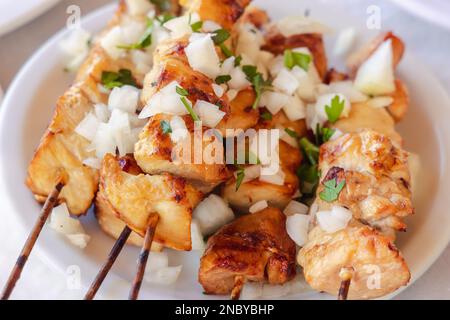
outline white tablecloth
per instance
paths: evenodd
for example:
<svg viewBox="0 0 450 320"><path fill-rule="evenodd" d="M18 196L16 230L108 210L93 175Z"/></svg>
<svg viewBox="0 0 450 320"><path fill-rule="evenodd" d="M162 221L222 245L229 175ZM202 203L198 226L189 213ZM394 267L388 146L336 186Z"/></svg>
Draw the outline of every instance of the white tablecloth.
<svg viewBox="0 0 450 320"><path fill-rule="evenodd" d="M48 38L60 29L64 27L66 18L66 8L72 4L79 4L83 14L112 1L106 0L63 0L60 4L36 20L11 33L0 38L0 83L5 91L17 72L30 55ZM407 44L408 48L426 64L431 67L450 93L450 62L447 55L450 50L450 32L416 18L402 11L387 1L375 1L382 8L383 29L391 29L400 34ZM49 268L36 255L32 255L26 267L22 278L13 294L13 298L20 299L62 299L81 298L84 290L72 290L68 289L66 276ZM397 299L450 299L450 246L445 252L423 277L397 297ZM2 216L0 227L0 288L5 282L8 274L27 235L15 231L15 222L7 218L8 214L1 211L1 195L0 198L0 212ZM371 0L333 0L340 2L347 2L349 10L356 15L366 14L366 8L375 2Z"/></svg>

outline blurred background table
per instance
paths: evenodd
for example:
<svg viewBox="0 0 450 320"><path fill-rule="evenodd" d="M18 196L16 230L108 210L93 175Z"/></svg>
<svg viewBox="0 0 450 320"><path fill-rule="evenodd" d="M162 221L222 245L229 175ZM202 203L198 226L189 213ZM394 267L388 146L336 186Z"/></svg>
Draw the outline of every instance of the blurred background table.
<svg viewBox="0 0 450 320"><path fill-rule="evenodd" d="M24 26L0 38L0 85L6 91L17 72L30 56L50 37L65 26L67 16L66 9L69 5L76 4L80 6L83 15L111 2L111 0L63 0L51 10ZM375 3L382 8L382 28L395 30L405 40L408 49L421 59L423 63L429 66L441 81L446 89L450 93L450 61L447 56L450 51L450 31L434 25L413 16L386 0L380 0ZM69 299L82 297L84 290L67 290L67 276L51 269L34 254L26 267L23 277L13 295L14 299ZM396 297L396 299L450 299L450 246L446 251L421 279ZM0 287L4 284L7 276L24 240L25 235L15 232L14 222L2 219L0 226ZM330 2L336 1L340 4L348 5L348 11L356 15L366 14L367 7L375 2L371 0L324 0ZM119 298L110 295L102 298Z"/></svg>

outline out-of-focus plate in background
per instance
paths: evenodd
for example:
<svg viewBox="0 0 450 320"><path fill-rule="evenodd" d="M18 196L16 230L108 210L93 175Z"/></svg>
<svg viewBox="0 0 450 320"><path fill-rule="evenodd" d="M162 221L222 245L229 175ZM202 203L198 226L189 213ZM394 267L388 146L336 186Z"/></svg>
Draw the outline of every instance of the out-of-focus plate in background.
<svg viewBox="0 0 450 320"><path fill-rule="evenodd" d="M391 0L399 6L410 12L431 22L442 26L450 29L450 1L448 0Z"/></svg>

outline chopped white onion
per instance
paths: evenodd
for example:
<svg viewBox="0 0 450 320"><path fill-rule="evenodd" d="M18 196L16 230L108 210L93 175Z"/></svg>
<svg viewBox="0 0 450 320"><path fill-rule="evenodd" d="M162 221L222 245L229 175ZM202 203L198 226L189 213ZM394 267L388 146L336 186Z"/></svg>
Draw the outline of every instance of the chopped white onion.
<svg viewBox="0 0 450 320"><path fill-rule="evenodd" d="M222 29L222 27L218 24L215 22L211 20L205 20L203 23L202 30L207 33L211 33L220 29Z"/></svg>
<svg viewBox="0 0 450 320"><path fill-rule="evenodd" d="M234 63L235 65L235 58L236 57L232 56L223 61L223 62L221 66L221 72L220 70L221 75L229 75L234 68L235 68Z"/></svg>
<svg viewBox="0 0 450 320"><path fill-rule="evenodd" d="M289 97L287 104L283 106L283 110L290 121L295 121L303 119L307 118L306 117L306 109L304 104L302 100L296 95Z"/></svg>
<svg viewBox="0 0 450 320"><path fill-rule="evenodd" d="M186 126L185 122L182 118L178 116L174 116L170 121L170 126L172 130L170 134L170 139L171 137L172 142L177 143L184 140L185 139L189 136L189 132Z"/></svg>
<svg viewBox="0 0 450 320"><path fill-rule="evenodd" d="M239 91L250 86L251 84L247 79L245 74L240 67L236 67L232 69L230 73L231 79L228 83L229 87L238 91Z"/></svg>
<svg viewBox="0 0 450 320"><path fill-rule="evenodd" d="M276 25L278 29L284 37L288 37L301 34L317 33L320 34L330 33L331 29L319 22L309 17L303 16L288 16L278 21Z"/></svg>
<svg viewBox="0 0 450 320"><path fill-rule="evenodd" d="M220 61L215 48L214 43L212 39L210 34L206 34L192 42L185 48L185 52L189 63L193 70L200 72L213 79L215 79L220 73Z"/></svg>
<svg viewBox="0 0 450 320"><path fill-rule="evenodd" d="M128 9L128 12L132 15L145 15L151 10L154 8L150 1L146 0L126 0L126 4Z"/></svg>
<svg viewBox="0 0 450 320"><path fill-rule="evenodd" d="M290 71L285 68L283 68L276 77L273 82L273 86L283 92L289 95L291 95L296 91L299 86L299 83L297 79Z"/></svg>
<svg viewBox="0 0 450 320"><path fill-rule="evenodd" d="M242 183L245 183L253 180L258 178L260 176L261 172L261 166L259 165L252 165L245 168L244 169L244 179L243 177ZM237 174L235 171L234 175L237 180Z"/></svg>
<svg viewBox="0 0 450 320"><path fill-rule="evenodd" d="M299 97L306 101L310 102L316 100L316 88L320 83L320 81L316 81L315 77L313 76L315 68L311 62L308 72L295 65L291 72L295 77L297 79L298 83L297 93Z"/></svg>
<svg viewBox="0 0 450 320"><path fill-rule="evenodd" d="M377 96L379 97L375 97L369 100L367 104L371 107L376 108L384 108L390 106L394 101L393 97L387 96Z"/></svg>
<svg viewBox="0 0 450 320"><path fill-rule="evenodd" d="M205 247L205 243L199 226L197 221L194 219L192 219L191 226L191 236L192 250L195 251L203 251Z"/></svg>
<svg viewBox="0 0 450 320"><path fill-rule="evenodd" d="M105 104L96 104L95 103L94 108L95 115L100 122L104 122L104 123L108 122L108 121L110 117L110 112Z"/></svg>
<svg viewBox="0 0 450 320"><path fill-rule="evenodd" d="M110 30L106 35L101 38L100 44L106 52L111 58L116 59L120 58L124 53L124 50L117 47L124 44L123 39L122 31L120 27L121 26L116 26Z"/></svg>
<svg viewBox="0 0 450 320"><path fill-rule="evenodd" d="M266 108L270 113L274 115L278 113L281 109L282 108L287 105L290 98L290 97L285 94L277 92L269 91L264 91L261 96L260 102L259 105Z"/></svg>
<svg viewBox="0 0 450 320"><path fill-rule="evenodd" d="M139 119L144 119L159 113L164 113L174 115L184 115L189 113L186 108L182 102L180 95L176 91L176 87L181 87L177 81L174 81L165 86L165 87L155 94L152 97L148 102L139 115ZM191 104L189 100L186 99L189 104Z"/></svg>
<svg viewBox="0 0 450 320"><path fill-rule="evenodd" d="M345 56L352 48L355 42L357 33L355 28L351 27L343 29L339 32L334 48L334 54L337 56Z"/></svg>
<svg viewBox="0 0 450 320"><path fill-rule="evenodd" d="M349 81L342 81L334 82L330 83L330 84L323 93L338 93L348 98L348 99L351 103L355 103L364 102L368 100L368 96L356 89L352 81L348 80Z"/></svg>
<svg viewBox="0 0 450 320"><path fill-rule="evenodd" d="M214 194L212 194L205 199L194 209L193 216L196 220L201 230L203 235L209 235L211 234L224 225L234 219L234 215L233 211L229 208L228 204L220 197Z"/></svg>
<svg viewBox="0 0 450 320"><path fill-rule="evenodd" d="M86 116L77 126L75 129L75 132L90 141L92 141L95 137L98 128L100 123L99 122L96 116L91 112L86 115Z"/></svg>
<svg viewBox="0 0 450 320"><path fill-rule="evenodd" d="M269 66L269 70L272 77L275 77L285 68L284 63L284 59L282 55L278 55L272 60Z"/></svg>
<svg viewBox="0 0 450 320"><path fill-rule="evenodd" d="M332 211L320 211L316 213L316 218L318 223L322 230L328 233L333 233L346 228L348 224L352 218L352 214L349 210L342 207L337 206L333 206Z"/></svg>
<svg viewBox="0 0 450 320"><path fill-rule="evenodd" d="M253 65L257 62L260 51L260 48L264 41L261 31L251 24L245 23L239 26L237 42L236 47L236 54L241 55L245 54L251 61Z"/></svg>
<svg viewBox="0 0 450 320"><path fill-rule="evenodd" d="M181 264L180 266L168 267L161 268L151 271L146 270L144 277L144 280L149 283L163 285L170 285L176 282L181 272L182 268Z"/></svg>
<svg viewBox="0 0 450 320"><path fill-rule="evenodd" d="M255 213L260 211L263 210L268 207L268 204L266 200L262 200L255 203L249 208L249 212L251 213Z"/></svg>
<svg viewBox="0 0 450 320"><path fill-rule="evenodd" d="M137 71L143 74L147 74L151 69L153 61L153 56L150 54L144 51L138 50L132 50L131 53L131 58L135 66Z"/></svg>
<svg viewBox="0 0 450 320"><path fill-rule="evenodd" d="M134 144L135 142L131 134L131 129L129 115L125 112L119 109L114 109L112 112L111 117L108 123L112 136L113 136L120 155L123 156L134 151Z"/></svg>
<svg viewBox="0 0 450 320"><path fill-rule="evenodd" d="M193 109L198 116L201 120L203 125L212 128L216 127L222 119L226 114L226 113L220 110L218 106L202 100L197 100L197 101Z"/></svg>
<svg viewBox="0 0 450 320"><path fill-rule="evenodd" d="M288 129L292 130L292 128L284 128L280 126L279 127L277 126L278 129L280 129L280 140L281 140L287 143L293 147L296 148L299 148L298 141L295 137L293 137L286 132L286 129Z"/></svg>
<svg viewBox="0 0 450 320"><path fill-rule="evenodd" d="M89 42L91 38L91 34L83 29L81 28L75 28L68 37L60 42L60 47L63 52L67 57L68 62L66 68L68 71L73 72L77 70L81 65L87 56L89 52Z"/></svg>
<svg viewBox="0 0 450 320"><path fill-rule="evenodd" d="M358 70L355 81L355 87L362 92L368 95L372 95L376 96L389 94L395 91L395 80L393 62L393 49L391 39L381 44L377 50L362 64Z"/></svg>
<svg viewBox="0 0 450 320"><path fill-rule="evenodd" d="M303 214L294 214L286 217L286 230L290 238L299 246L303 246L307 242L308 238L308 233L310 220L310 216Z"/></svg>
<svg viewBox="0 0 450 320"><path fill-rule="evenodd" d="M194 12L188 15L184 15L179 17L174 18L166 22L164 25L165 28L171 31L171 37L174 38L179 38L187 34L191 34L193 32L192 29L191 24L198 22L200 18L198 14Z"/></svg>
<svg viewBox="0 0 450 320"><path fill-rule="evenodd" d="M233 89L229 89L231 90L228 90L226 94L230 102L234 100L238 94L238 91Z"/></svg>
<svg viewBox="0 0 450 320"><path fill-rule="evenodd" d="M57 207L53 208L53 210L50 219L50 227L59 233L60 233L67 237L72 244L81 248L85 248L90 239L90 237L86 234L82 225L79 220L71 217L67 208L66 204L63 203Z"/></svg>
<svg viewBox="0 0 450 320"><path fill-rule="evenodd" d="M296 214L300 214L304 215L308 214L309 208L308 206L304 204L297 201L291 200L293 201L290 201L283 211L286 216L290 216Z"/></svg>
<svg viewBox="0 0 450 320"><path fill-rule="evenodd" d="M135 113L137 108L139 98L140 90L132 86L127 85L120 87L115 87L110 94L108 102L108 106L112 109L119 109L126 112L131 113Z"/></svg>
<svg viewBox="0 0 450 320"><path fill-rule="evenodd" d="M104 155L108 153L115 154L116 146L115 140L111 130L108 124L104 123L100 123L95 137L93 141L93 148L96 152L96 157L102 159Z"/></svg>
<svg viewBox="0 0 450 320"><path fill-rule="evenodd" d="M225 92L226 88L225 90L226 86L224 85L220 85L213 83L212 86L213 90L215 94L218 98L221 98Z"/></svg>

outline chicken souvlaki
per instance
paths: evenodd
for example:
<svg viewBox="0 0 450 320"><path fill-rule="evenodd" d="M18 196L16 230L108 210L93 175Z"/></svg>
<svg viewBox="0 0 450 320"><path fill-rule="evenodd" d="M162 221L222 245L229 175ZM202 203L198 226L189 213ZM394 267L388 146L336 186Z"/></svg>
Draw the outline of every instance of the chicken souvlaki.
<svg viewBox="0 0 450 320"><path fill-rule="evenodd" d="M383 33L347 58L348 72L340 72L328 67L323 37L332 30L309 17L300 16L271 21L265 11L250 5L250 0L192 0L168 1L129 0L121 2L108 27L87 46L88 34L80 29L62 44L64 50L73 54L66 69L78 71L74 84L58 101L53 118L29 166L27 183L38 201L45 200L57 180L63 178L65 185L59 197L61 205L52 215L52 224L78 246L85 247L89 239L79 222L69 216L83 216L93 204L100 228L115 239L126 225L134 231L127 243L141 246L151 215L159 215L146 278L151 283L168 284L176 281L182 266L169 266L167 250L189 251L196 250L202 253L198 278L206 293L245 298L273 298L305 291L308 283L315 290L337 295L343 281L351 279L348 294L350 299L368 299L387 295L409 282L410 272L394 242L396 231L406 231L404 218L414 213L409 155L402 147L403 140L394 127L406 114L409 102L407 88L394 74L404 52L403 42L391 32ZM349 51L349 43L337 52Z"/></svg>

